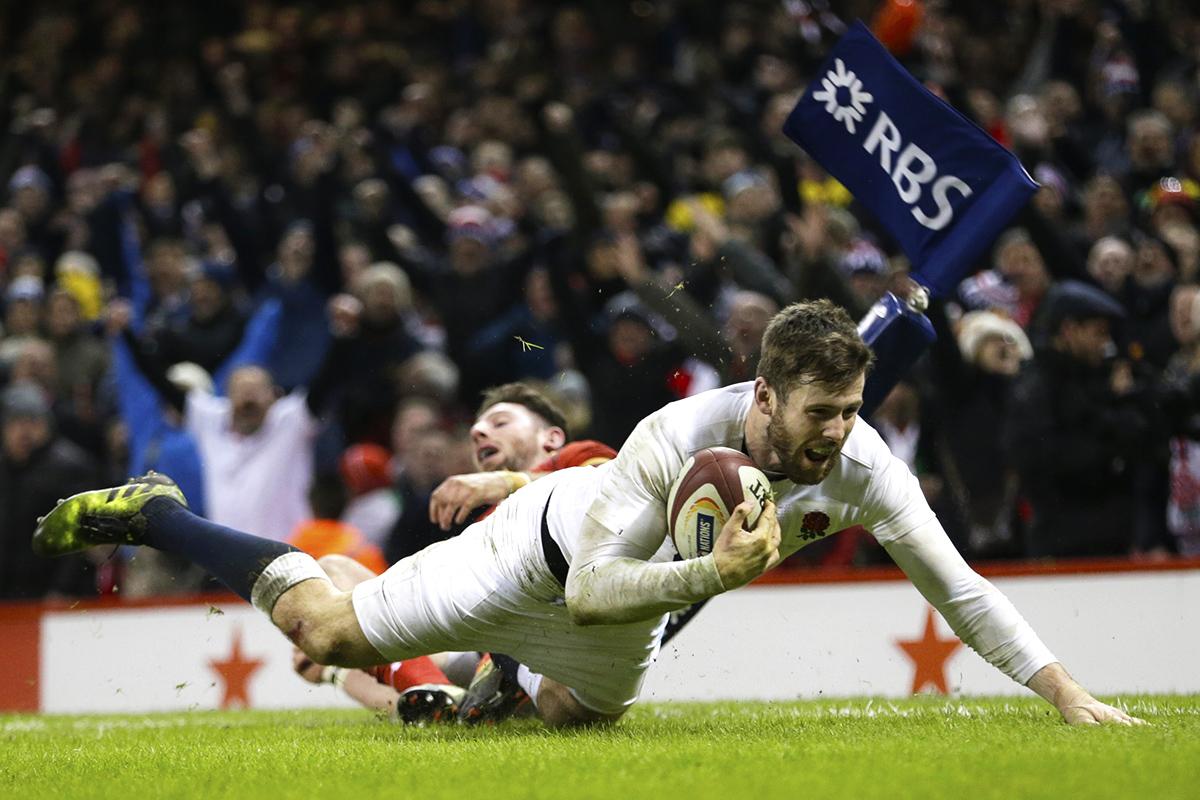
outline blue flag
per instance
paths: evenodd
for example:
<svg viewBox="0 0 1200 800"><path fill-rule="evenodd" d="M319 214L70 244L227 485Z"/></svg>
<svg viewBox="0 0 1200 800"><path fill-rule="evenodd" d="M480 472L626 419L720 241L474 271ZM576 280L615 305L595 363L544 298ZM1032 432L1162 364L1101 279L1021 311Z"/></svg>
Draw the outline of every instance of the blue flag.
<svg viewBox="0 0 1200 800"><path fill-rule="evenodd" d="M838 42L784 125L784 133L808 152L825 170L840 181L894 236L913 264L913 276L938 294L949 294L1038 187L1013 155L955 109L928 91L891 57L860 21Z"/></svg>

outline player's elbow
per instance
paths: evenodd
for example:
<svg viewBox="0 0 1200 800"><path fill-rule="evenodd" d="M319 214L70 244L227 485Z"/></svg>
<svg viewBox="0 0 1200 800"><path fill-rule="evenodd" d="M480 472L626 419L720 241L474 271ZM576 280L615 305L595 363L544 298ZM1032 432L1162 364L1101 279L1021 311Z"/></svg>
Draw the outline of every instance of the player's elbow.
<svg viewBox="0 0 1200 800"><path fill-rule="evenodd" d="M608 622L605 612L601 604L595 602L593 593L583 580L576 578L569 579L566 589L566 607L573 623L582 626L598 625Z"/></svg>
<svg viewBox="0 0 1200 800"><path fill-rule="evenodd" d="M588 626L604 624L608 621L602 611L585 603L572 603L568 602L567 606L572 622L577 625L582 626Z"/></svg>
<svg viewBox="0 0 1200 800"><path fill-rule="evenodd" d="M597 625L603 622L602 616L599 610L584 598L567 596L566 606L573 624L583 626Z"/></svg>

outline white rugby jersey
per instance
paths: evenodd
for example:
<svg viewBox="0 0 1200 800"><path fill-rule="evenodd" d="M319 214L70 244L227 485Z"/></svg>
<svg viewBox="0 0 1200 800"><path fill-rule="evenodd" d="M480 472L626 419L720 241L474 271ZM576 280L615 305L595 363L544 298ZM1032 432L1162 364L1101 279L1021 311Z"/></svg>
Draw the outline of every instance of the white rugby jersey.
<svg viewBox="0 0 1200 800"><path fill-rule="evenodd" d="M717 446L743 449L745 424L754 398L752 381L715 390L669 404L641 422L606 471L588 515L609 530L637 539L646 547L659 548L667 532L666 505L670 486L688 458L703 449ZM935 517L907 465L892 455L878 433L863 420L857 420L829 475L817 485L799 485L785 479L773 482L782 536L780 554L784 557L825 536L861 524L881 542L892 541Z"/></svg>
<svg viewBox="0 0 1200 800"><path fill-rule="evenodd" d="M640 422L615 459L588 472L560 476L550 506L550 530L571 566L566 598L594 622L623 622L673 610L724 591L712 555L673 563L674 548L667 533L667 500L670 487L686 460L698 450L719 446L741 449L753 398L752 381L706 392L665 406ZM906 465L891 454L877 431L858 419L826 480L816 485L797 485L785 479L773 483L781 530L780 555L784 557L826 535L860 524L870 531L963 640L996 666L1023 684L1041 667L1055 660L1006 598L964 562L945 534Z"/></svg>

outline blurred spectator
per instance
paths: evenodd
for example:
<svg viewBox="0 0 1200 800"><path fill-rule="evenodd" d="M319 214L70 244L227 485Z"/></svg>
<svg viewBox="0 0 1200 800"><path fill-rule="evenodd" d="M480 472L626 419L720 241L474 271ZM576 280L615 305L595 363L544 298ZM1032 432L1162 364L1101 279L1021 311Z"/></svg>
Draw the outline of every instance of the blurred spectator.
<svg viewBox="0 0 1200 800"><path fill-rule="evenodd" d="M38 386L52 406L57 432L97 458L103 453L105 438L104 411L106 406L98 395L98 387L83 382L70 384L65 392L60 390L66 378L59 366L55 347L45 339L29 336L10 339L5 342L5 360L9 366L9 378L14 381L27 381Z"/></svg>
<svg viewBox="0 0 1200 800"><path fill-rule="evenodd" d="M341 517L342 521L361 532L369 542L380 547L384 545L400 515L400 503L392 487L390 468L390 455L384 447L372 444L358 444L347 448L340 458L339 469L349 497Z"/></svg>
<svg viewBox="0 0 1200 800"><path fill-rule="evenodd" d="M357 528L341 519L346 509L348 496L346 487L337 473L314 477L308 495L314 518L299 523L287 542L315 558L333 554L345 555L377 574L382 573L387 566L380 548L365 537Z"/></svg>
<svg viewBox="0 0 1200 800"><path fill-rule="evenodd" d="M78 305L78 314L84 321L93 322L100 317L103 305L102 288L100 280L99 266L95 258L87 253L79 251L69 251L62 254L55 264L55 278L56 284L70 294Z"/></svg>
<svg viewBox="0 0 1200 800"><path fill-rule="evenodd" d="M425 428L414 433L405 450L395 488L401 507L401 513L387 541L384 551L387 562L391 564L433 543L447 538L449 534L441 530L429 517L429 500L433 491L445 478L462 471L470 471L470 467L458 470L448 457L454 443L451 435L437 428Z"/></svg>
<svg viewBox="0 0 1200 800"><path fill-rule="evenodd" d="M398 366L396 382L402 395L425 397L447 407L455 407L461 391L460 386L463 373L445 354L426 349L415 354Z"/></svg>
<svg viewBox="0 0 1200 800"><path fill-rule="evenodd" d="M215 372L234 351L242 339L246 326L247 316L235 303L230 294L237 277L230 265L207 261L192 275L187 292L186 311L173 319L166 320L162 326L150 334L148 344L163 363L173 364L184 362L195 363L210 373Z"/></svg>
<svg viewBox="0 0 1200 800"><path fill-rule="evenodd" d="M1169 363L1163 378L1163 406L1168 420L1169 444L1169 473L1167 515L1167 527L1174 540L1175 549L1182 555L1200 556L1200 286L1188 285L1176 289L1171 301L1171 329L1180 347Z"/></svg>
<svg viewBox="0 0 1200 800"><path fill-rule="evenodd" d="M407 329L406 317L412 306L411 286L405 273L395 264L379 263L369 267L359 275L353 287L353 294L337 295L329 303L330 326L335 338L326 361L337 367L340 417L346 439L351 442L372 441L381 444L386 443L394 405L401 392L400 366L419 351L419 345Z"/></svg>
<svg viewBox="0 0 1200 800"><path fill-rule="evenodd" d="M186 316L186 294L188 283L188 267L185 249L179 240L164 238L150 242L146 249L145 269L150 291L149 303L144 312L152 327L165 327L175 320Z"/></svg>
<svg viewBox="0 0 1200 800"><path fill-rule="evenodd" d="M1175 151L1174 132L1170 121L1165 114L1155 110L1137 111L1128 118L1127 127L1126 150L1128 168L1125 173L1126 190L1130 193L1146 190L1161 177L1173 174L1175 165Z"/></svg>
<svg viewBox="0 0 1200 800"><path fill-rule="evenodd" d="M200 389L182 390L168 379L166 370L147 356L133 352L140 371L162 398L180 416L197 443L203 468L207 515L213 521L268 538L285 539L299 522L310 516L306 495L313 473L313 442L317 433L317 415L325 403L328 387L319 378L308 392L298 391L279 397L279 390L265 369L251 365L239 367L229 376L228 397L217 397Z"/></svg>
<svg viewBox="0 0 1200 800"><path fill-rule="evenodd" d="M922 432L920 399L915 386L910 381L901 381L892 389L871 418L871 422L887 444L892 454L904 462L912 473L919 477L927 472L927 464L921 464L924 447ZM937 498L926 496L932 502Z"/></svg>
<svg viewBox="0 0 1200 800"><path fill-rule="evenodd" d="M1177 280L1178 272L1175 254L1171 247L1158 238L1142 234L1135 237L1135 256L1130 280L1126 282L1121 298L1123 306L1128 314L1127 337L1131 348L1136 357L1145 359L1160 370L1165 365L1176 345L1171 335L1168 320L1169 299Z"/></svg>
<svg viewBox="0 0 1200 800"><path fill-rule="evenodd" d="M437 403L427 397L417 396L403 399L397 406L392 425L390 443L393 456L391 466L394 479L403 474L408 453L421 433L444 427L448 422Z"/></svg>
<svg viewBox="0 0 1200 800"><path fill-rule="evenodd" d="M490 384L499 384L524 378L550 379L558 372L562 358L560 346L563 342L557 318L558 310L545 268L533 268L526 274L523 299L481 330L469 341L470 366ZM513 343L530 342L530 346L513 347Z"/></svg>
<svg viewBox="0 0 1200 800"><path fill-rule="evenodd" d="M267 365L273 375L277 375L281 386L290 389L307 384L315 375L330 344L330 332L325 317L328 293L313 274L316 248L312 224L301 219L290 224L278 243L277 259L267 271L265 284L259 295L259 303L273 298L281 303L282 313L276 344Z"/></svg>
<svg viewBox="0 0 1200 800"><path fill-rule="evenodd" d="M1112 297L1119 299L1123 297L1127 281L1133 270L1134 251L1127 241L1115 236L1106 236L1097 240L1090 249L1087 260L1087 268L1089 276Z"/></svg>
<svg viewBox="0 0 1200 800"><path fill-rule="evenodd" d="M85 391L90 394L95 393L108 368L107 354L102 342L89 330L82 318L79 302L73 294L63 288L52 291L46 303L44 328L54 348L58 371L58 395L68 396L77 391Z"/></svg>
<svg viewBox="0 0 1200 800"><path fill-rule="evenodd" d="M130 303L114 300L106 310L105 331L109 339L113 379L126 452L125 462L119 471L138 475L152 469L171 476L188 499L189 507L197 514L203 515L208 511L203 472L197 441L184 425L182 412L158 396L154 386L138 367L135 342L122 334L130 326L133 312ZM211 393L214 388L211 376L199 366L187 362L170 366L165 373L166 380L184 394L194 391ZM159 563L157 555L136 566L135 571L150 571L150 563ZM145 575L140 582L149 590L155 579ZM183 569L187 566L181 562L171 562L175 568Z"/></svg>
<svg viewBox="0 0 1200 800"><path fill-rule="evenodd" d="M761 340L770 319L778 312L779 308L775 302L764 295L750 291L742 291L735 294L730 301L728 316L724 330L730 349L730 358L723 377L730 382L752 379L757 373L757 367L761 352Z"/></svg>
<svg viewBox="0 0 1200 800"><path fill-rule="evenodd" d="M954 328L947 317L944 304L934 304L929 313L939 337L932 350L932 382L938 391L928 398L923 418L928 424L933 454L931 467L942 482L941 495L929 498L952 539L967 557L1019 556L1024 547L1015 534L1018 493L1018 478L1005 452L1003 421L1009 417L1014 383L1023 363L1033 358L1032 346L1024 331L1013 321L992 311L966 312Z"/></svg>
<svg viewBox="0 0 1200 800"><path fill-rule="evenodd" d="M966 305L973 309L995 309L1012 318L1024 328L1028 329L1043 298L1050 287L1052 279L1041 254L1027 230L1013 227L1001 235L994 248L994 267L963 282L960 292Z"/></svg>
<svg viewBox="0 0 1200 800"><path fill-rule="evenodd" d="M9 337L36 336L40 329L44 288L41 278L28 275L23 275L13 280L5 293L4 334Z"/></svg>
<svg viewBox="0 0 1200 800"><path fill-rule="evenodd" d="M0 522L0 597L32 599L53 595L91 595L96 593L94 571L88 559L82 555L52 561L36 557L28 545L38 518L60 498L88 489L98 481L97 466L79 447L56 435L51 407L41 387L28 381L17 381L0 393L0 421L3 451L0 455L0 506L3 516Z"/></svg>
<svg viewBox="0 0 1200 800"><path fill-rule="evenodd" d="M1027 554L1034 556L1122 555L1132 550L1134 495L1131 474L1151 431L1127 362L1113 362L1112 324L1126 316L1120 304L1098 289L1075 281L1064 281L1046 298L1046 343L1017 381L1009 413L1009 455L1019 474L1022 494L1031 508L1026 530Z"/></svg>

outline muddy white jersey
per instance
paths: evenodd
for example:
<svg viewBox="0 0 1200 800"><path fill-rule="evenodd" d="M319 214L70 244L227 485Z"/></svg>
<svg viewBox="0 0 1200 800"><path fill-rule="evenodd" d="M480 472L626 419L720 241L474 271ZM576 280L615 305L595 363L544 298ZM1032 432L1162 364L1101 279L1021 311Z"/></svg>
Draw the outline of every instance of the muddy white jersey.
<svg viewBox="0 0 1200 800"><path fill-rule="evenodd" d="M597 485L578 499L590 502L577 530L564 518L551 530L564 542L571 568L565 593L575 615L591 623L623 623L679 608L726 591L714 555L664 564L672 545L666 531L668 490L688 458L700 449L721 446L744 450L744 428L753 404L753 383L741 383L673 403L641 421L614 460L596 470ZM859 419L852 430L828 476L818 485L798 485L784 479L773 482L781 530L780 555L784 557L822 537L859 524L870 531L963 641L1007 675L1022 683L1054 658L1007 599L968 566L946 536L907 466L892 455L875 429ZM561 501L556 490L551 510Z"/></svg>
<svg viewBox="0 0 1200 800"><path fill-rule="evenodd" d="M667 499L670 487L687 459L702 449L718 446L744 450L744 430L753 400L753 382L744 382L666 405L640 423L612 462L602 467L595 499L587 513L595 522L653 552L662 545L667 532ZM935 517L906 464L892 455L878 433L863 420L857 420L828 476L818 485L800 485L783 478L772 483L782 534L780 553L784 557L825 536L861 524L883 544L900 537Z"/></svg>

